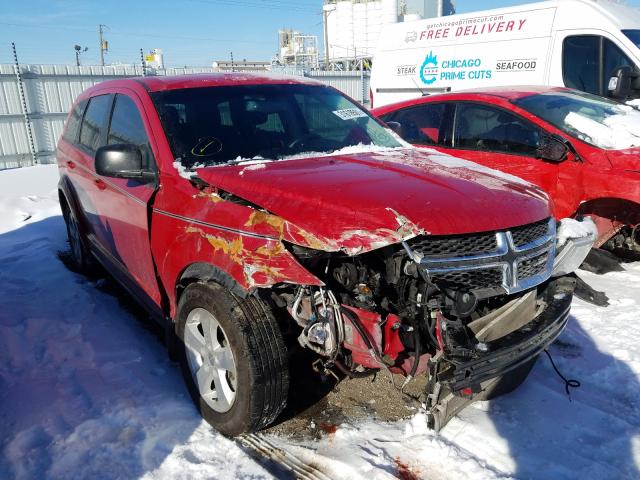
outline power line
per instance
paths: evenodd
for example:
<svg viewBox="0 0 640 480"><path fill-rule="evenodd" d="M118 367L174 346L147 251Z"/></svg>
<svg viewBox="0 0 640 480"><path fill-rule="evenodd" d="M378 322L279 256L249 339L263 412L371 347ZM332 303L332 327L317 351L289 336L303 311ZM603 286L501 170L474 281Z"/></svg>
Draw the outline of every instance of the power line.
<svg viewBox="0 0 640 480"><path fill-rule="evenodd" d="M185 36L165 35L149 34L134 32L130 32L118 30L110 30L109 35L126 36L137 38L152 38L172 40L180 40L203 41L222 43L236 43L257 44L264 45L265 41L233 39L226 39L206 37L195 37ZM94 34L93 30L86 29L68 26L53 26L38 24L23 24L0 22L0 25L4 25L28 28L43 28L60 31L73 30L82 31Z"/></svg>
<svg viewBox="0 0 640 480"><path fill-rule="evenodd" d="M73 30L94 33L94 30L90 30L85 28L72 26L58 26L56 27L44 24L28 23L30 24L18 23L0 22L0 25L28 28L34 28L38 29L42 28L54 30Z"/></svg>
<svg viewBox="0 0 640 480"><path fill-rule="evenodd" d="M276 0L259 2L248 0L187 0L196 3L202 3L211 5L232 6L239 6L270 9L271 10L276 9L292 11L305 12L309 11L309 8L315 8L310 5L307 7L301 6L299 2L293 3L289 3Z"/></svg>

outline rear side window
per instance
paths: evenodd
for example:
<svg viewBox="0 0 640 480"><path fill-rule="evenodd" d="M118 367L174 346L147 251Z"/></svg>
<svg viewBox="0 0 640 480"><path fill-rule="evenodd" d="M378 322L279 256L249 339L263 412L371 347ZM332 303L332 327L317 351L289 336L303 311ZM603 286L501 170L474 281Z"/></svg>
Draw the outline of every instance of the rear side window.
<svg viewBox="0 0 640 480"><path fill-rule="evenodd" d="M111 104L111 95L100 95L90 99L82 124L80 135L80 144L91 151L95 151L100 147L106 131L109 112Z"/></svg>
<svg viewBox="0 0 640 480"><path fill-rule="evenodd" d="M425 104L400 110L389 115L383 117L383 121L393 121L400 124L400 129L398 132L403 139L410 143L424 145L444 145L445 139L445 113L447 104L441 103L436 104Z"/></svg>
<svg viewBox="0 0 640 480"><path fill-rule="evenodd" d="M152 156L149 141L142 118L137 106L132 99L124 95L117 94L115 100L107 142L108 145L115 144L132 144L138 146L142 152L143 164L143 168L148 168L153 165Z"/></svg>
<svg viewBox="0 0 640 480"><path fill-rule="evenodd" d="M79 131L81 123L83 113L86 106L86 100L84 100L79 102L74 106L70 116L69 117L63 136L65 140L71 143L77 143Z"/></svg>
<svg viewBox="0 0 640 480"><path fill-rule="evenodd" d="M454 148L467 149L532 156L536 156L539 137L539 130L523 119L504 110L482 105L467 103L460 103L457 107L455 119L454 142Z"/></svg>

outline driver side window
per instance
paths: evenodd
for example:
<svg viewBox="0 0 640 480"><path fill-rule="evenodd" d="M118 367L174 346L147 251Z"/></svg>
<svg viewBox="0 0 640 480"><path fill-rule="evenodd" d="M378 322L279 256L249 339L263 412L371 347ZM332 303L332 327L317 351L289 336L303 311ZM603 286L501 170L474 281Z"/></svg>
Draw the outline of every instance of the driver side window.
<svg viewBox="0 0 640 480"><path fill-rule="evenodd" d="M111 120L107 142L108 145L117 144L130 144L135 145L140 149L142 156L142 164L144 169L149 170L154 170L154 160L146 130L138 108L133 100L125 95L117 94Z"/></svg>
<svg viewBox="0 0 640 480"><path fill-rule="evenodd" d="M633 67L633 63L625 53L612 41L604 37L596 35L573 35L565 38L563 42L563 60L562 67L565 86L597 95L605 95L608 82L611 75L616 68L623 66L629 66Z"/></svg>
<svg viewBox="0 0 640 480"><path fill-rule="evenodd" d="M604 66L602 74L604 75L602 83L605 88L608 83L609 78L616 69L623 66L629 66L633 67L634 65L624 52L616 45L608 39L604 38L603 41L603 56Z"/></svg>
<svg viewBox="0 0 640 480"><path fill-rule="evenodd" d="M530 156L536 156L539 137L539 130L525 120L504 110L484 105L468 103L461 103L457 105L454 126L454 148Z"/></svg>

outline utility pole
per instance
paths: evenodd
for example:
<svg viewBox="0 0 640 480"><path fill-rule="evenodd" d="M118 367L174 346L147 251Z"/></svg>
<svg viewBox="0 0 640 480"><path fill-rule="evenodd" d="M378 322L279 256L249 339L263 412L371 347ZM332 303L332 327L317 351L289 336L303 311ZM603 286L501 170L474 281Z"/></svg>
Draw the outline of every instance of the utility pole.
<svg viewBox="0 0 640 480"><path fill-rule="evenodd" d="M323 8L323 13L324 35L324 42L325 64L325 70L329 70L329 55L328 32L328 15L329 11Z"/></svg>
<svg viewBox="0 0 640 480"><path fill-rule="evenodd" d="M331 12L335 11L336 7L335 5L324 3L322 9L323 9L324 45L325 69L329 71L329 50L328 27L328 17Z"/></svg>
<svg viewBox="0 0 640 480"><path fill-rule="evenodd" d="M235 72L234 62L233 53L234 52L230 52L231 69L232 72Z"/></svg>
<svg viewBox="0 0 640 480"><path fill-rule="evenodd" d="M98 31L99 32L100 50L101 65L103 66L105 65L104 58L104 52L108 50L108 42L106 42L103 38L103 28L108 26L101 24L99 24Z"/></svg>

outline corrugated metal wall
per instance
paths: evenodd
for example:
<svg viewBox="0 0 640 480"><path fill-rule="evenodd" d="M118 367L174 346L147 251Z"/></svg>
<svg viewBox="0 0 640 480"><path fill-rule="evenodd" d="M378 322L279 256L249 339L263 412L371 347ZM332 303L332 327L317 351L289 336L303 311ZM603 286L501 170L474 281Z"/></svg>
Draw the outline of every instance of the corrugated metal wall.
<svg viewBox="0 0 640 480"><path fill-rule="evenodd" d="M27 113L25 118L19 84L14 65L8 64L0 64L0 169L11 168L38 163L51 163L55 161L54 156L55 147L62 130L67 113L74 99L85 89L104 80L142 75L142 66L107 66L21 65L20 70ZM291 70L282 73L307 76L333 86L358 101L364 103L368 102L369 79L368 72L350 72L330 71L304 72ZM176 75L194 73L209 73L214 71L210 68L169 68L162 72L163 75Z"/></svg>

